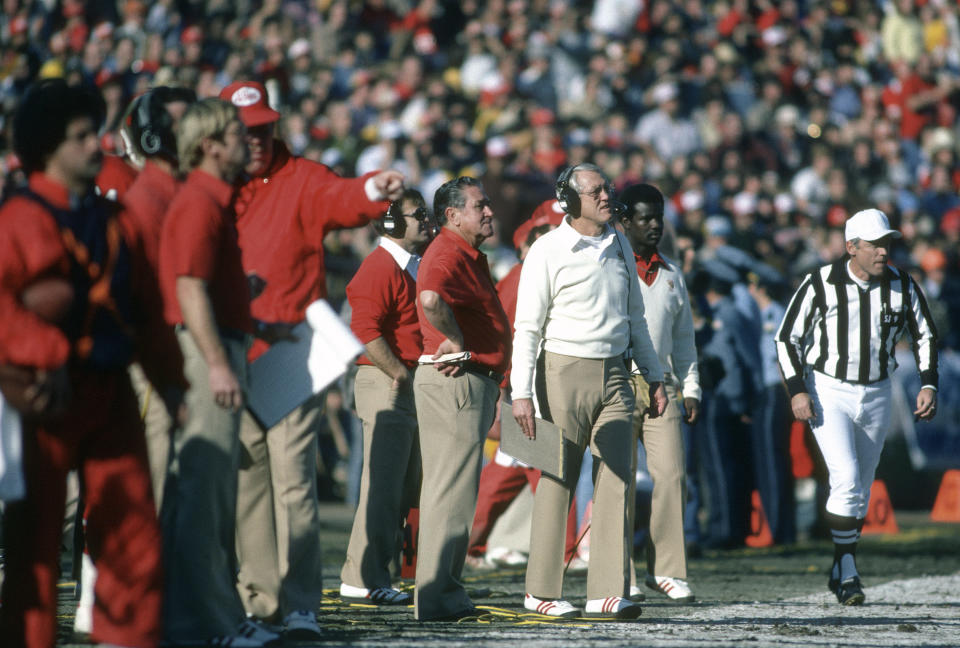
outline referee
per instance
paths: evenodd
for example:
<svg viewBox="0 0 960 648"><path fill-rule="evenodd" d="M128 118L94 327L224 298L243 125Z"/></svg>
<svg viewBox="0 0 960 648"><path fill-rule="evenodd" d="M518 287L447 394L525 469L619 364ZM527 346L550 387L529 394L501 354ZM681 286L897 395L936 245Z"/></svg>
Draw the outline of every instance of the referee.
<svg viewBox="0 0 960 648"><path fill-rule="evenodd" d="M847 257L813 271L805 277L791 301L777 335L778 358L796 418L810 424L829 471L830 494L826 504L826 518L831 529L835 553L828 586L842 605L861 605L865 599L855 561L855 551L868 506L869 494L891 416L891 374L896 367L894 347L905 332L910 334L922 385L916 400L915 418L928 421L935 415L937 396L937 336L924 295L907 273L887 265L891 239L902 235L889 227L887 216L875 208L855 213L844 226Z"/></svg>

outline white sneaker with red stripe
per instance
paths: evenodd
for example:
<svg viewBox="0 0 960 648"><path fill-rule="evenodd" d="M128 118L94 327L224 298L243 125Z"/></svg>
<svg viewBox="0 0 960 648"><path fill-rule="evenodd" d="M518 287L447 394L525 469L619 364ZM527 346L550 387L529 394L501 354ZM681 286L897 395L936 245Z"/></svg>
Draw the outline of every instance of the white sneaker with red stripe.
<svg viewBox="0 0 960 648"><path fill-rule="evenodd" d="M678 578L658 576L653 576L648 574L645 579L645 583L648 588L665 595L673 601L684 603L694 601L695 597L691 589L686 581Z"/></svg>
<svg viewBox="0 0 960 648"><path fill-rule="evenodd" d="M524 603L525 609L547 616L567 618L571 618L580 616L580 610L576 608L566 600L558 599L553 600L537 598L526 593Z"/></svg>
<svg viewBox="0 0 960 648"><path fill-rule="evenodd" d="M624 619L635 619L642 615L642 609L640 605L625 598L617 596L588 600L585 607L585 616L590 617L598 617Z"/></svg>

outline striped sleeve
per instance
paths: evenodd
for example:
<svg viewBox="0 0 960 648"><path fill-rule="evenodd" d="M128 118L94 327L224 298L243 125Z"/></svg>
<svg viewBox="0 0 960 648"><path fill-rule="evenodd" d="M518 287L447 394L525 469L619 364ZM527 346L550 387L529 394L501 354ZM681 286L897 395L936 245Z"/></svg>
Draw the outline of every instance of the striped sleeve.
<svg viewBox="0 0 960 648"><path fill-rule="evenodd" d="M913 342L913 350L921 380L921 385L926 386L938 387L937 332L930 313L926 299L921 290L911 276L907 275L909 280L909 289L910 307L907 313L908 326Z"/></svg>
<svg viewBox="0 0 960 648"><path fill-rule="evenodd" d="M809 274L803 281L792 298L776 335L776 345L778 362L790 396L807 391L803 376L803 357L804 347L812 329L811 324L814 311L815 290L813 284L813 275Z"/></svg>

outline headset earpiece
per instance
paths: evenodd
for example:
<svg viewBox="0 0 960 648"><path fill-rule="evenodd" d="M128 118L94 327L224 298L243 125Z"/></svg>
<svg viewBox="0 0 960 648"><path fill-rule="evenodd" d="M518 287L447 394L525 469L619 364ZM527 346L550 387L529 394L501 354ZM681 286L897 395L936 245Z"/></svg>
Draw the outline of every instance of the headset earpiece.
<svg viewBox="0 0 960 648"><path fill-rule="evenodd" d="M579 216L581 204L580 197L576 191L570 184L575 166L564 168L557 180L555 190L556 198L561 208L565 212L574 217Z"/></svg>
<svg viewBox="0 0 960 648"><path fill-rule="evenodd" d="M154 93L149 91L141 97L137 111L137 116L138 126L140 130L140 145L144 154L150 156L154 155L160 151L162 144L160 136L151 129L152 104L154 97Z"/></svg>
<svg viewBox="0 0 960 648"><path fill-rule="evenodd" d="M382 221L382 226L384 233L394 238L403 238L406 228L406 221L401 211L400 201L396 201L390 204ZM401 212L399 215L395 212Z"/></svg>

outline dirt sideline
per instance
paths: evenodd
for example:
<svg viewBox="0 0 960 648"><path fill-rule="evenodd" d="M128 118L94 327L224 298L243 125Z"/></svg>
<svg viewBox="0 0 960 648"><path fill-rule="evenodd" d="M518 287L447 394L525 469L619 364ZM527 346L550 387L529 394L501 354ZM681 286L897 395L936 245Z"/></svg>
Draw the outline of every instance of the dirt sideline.
<svg viewBox="0 0 960 648"><path fill-rule="evenodd" d="M344 506L326 506L324 515L325 585L328 594L318 613L327 633L322 641L295 644L299 646L415 647L480 646L539 648L556 646L653 647L757 646L785 648L796 646L861 646L865 647L960 646L960 524L929 523L926 513L896 513L901 530L897 535L869 536L862 539L859 564L866 585L867 605L850 608L839 606L826 588L826 572L832 553L830 542L818 540L787 547L710 552L690 563L690 581L699 599L692 605L677 605L650 591L640 620L631 623L577 620L558 622L527 613L522 609L523 569L465 573L468 588L490 592L474 599L485 615L458 623L419 624L412 619L412 608L380 608L342 603L335 593L352 515ZM70 582L62 586L59 646L88 646L70 635L75 605ZM585 575L567 576L564 595L580 606L585 595Z"/></svg>

